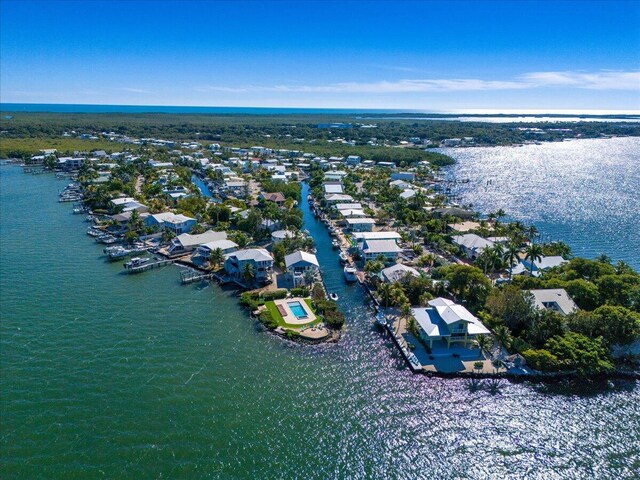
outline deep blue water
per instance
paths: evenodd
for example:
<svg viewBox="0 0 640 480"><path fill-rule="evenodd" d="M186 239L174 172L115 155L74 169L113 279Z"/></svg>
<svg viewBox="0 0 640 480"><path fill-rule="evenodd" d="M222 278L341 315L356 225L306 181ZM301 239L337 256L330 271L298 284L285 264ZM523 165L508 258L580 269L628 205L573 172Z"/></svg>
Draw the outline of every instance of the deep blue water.
<svg viewBox="0 0 640 480"><path fill-rule="evenodd" d="M39 112L62 113L175 113L198 114L237 114L260 115L289 114L362 114L385 113L401 113L407 111L378 109L300 108L245 107L203 106L165 106L143 105L107 105L85 104L40 104L18 103L1 103L0 110L12 112Z"/></svg>

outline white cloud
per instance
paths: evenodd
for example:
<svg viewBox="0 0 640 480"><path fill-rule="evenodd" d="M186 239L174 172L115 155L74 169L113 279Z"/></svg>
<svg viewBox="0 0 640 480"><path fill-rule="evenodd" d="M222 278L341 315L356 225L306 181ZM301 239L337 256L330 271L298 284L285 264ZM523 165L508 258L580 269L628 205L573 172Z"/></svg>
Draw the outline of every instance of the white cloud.
<svg viewBox="0 0 640 480"><path fill-rule="evenodd" d="M257 92L330 93L366 93L370 94L479 91L500 90L517 90L539 88L567 87L602 90L640 90L640 71L602 71L590 73L574 72L559 72L549 71L527 73L513 79L503 80L485 80L476 78L444 79L405 79L390 81L364 82L342 82L323 85L277 85L271 86L247 85L235 87L219 86L207 86L195 88L200 92L221 92L234 93Z"/></svg>

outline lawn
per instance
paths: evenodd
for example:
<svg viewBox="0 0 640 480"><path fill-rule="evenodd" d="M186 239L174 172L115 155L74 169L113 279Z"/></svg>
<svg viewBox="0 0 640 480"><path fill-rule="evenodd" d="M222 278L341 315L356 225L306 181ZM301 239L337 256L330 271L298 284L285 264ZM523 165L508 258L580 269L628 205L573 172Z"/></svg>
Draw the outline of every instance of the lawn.
<svg viewBox="0 0 640 480"><path fill-rule="evenodd" d="M300 325L300 324L293 325L286 322L280 313L274 301L267 301L265 305L267 309L275 320L277 321L278 326L289 329L298 330L303 327L307 327L322 321L317 317L315 321ZM306 303L313 313L316 313L312 305L312 299L305 299L305 303Z"/></svg>

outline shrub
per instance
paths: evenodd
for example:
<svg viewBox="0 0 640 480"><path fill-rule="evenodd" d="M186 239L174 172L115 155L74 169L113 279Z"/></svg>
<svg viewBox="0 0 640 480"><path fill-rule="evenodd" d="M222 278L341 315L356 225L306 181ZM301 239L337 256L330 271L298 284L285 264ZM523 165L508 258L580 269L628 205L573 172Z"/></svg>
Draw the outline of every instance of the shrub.
<svg viewBox="0 0 640 480"><path fill-rule="evenodd" d="M294 296L306 297L309 296L309 289L305 287L298 287L300 288L295 288L291 289L291 295Z"/></svg>
<svg viewBox="0 0 640 480"><path fill-rule="evenodd" d="M265 310L260 313L260 321L268 328L272 330L278 327L277 321L276 321L268 310Z"/></svg>
<svg viewBox="0 0 640 480"><path fill-rule="evenodd" d="M559 367L559 361L556 355L554 355L547 350L543 349L536 350L530 349L522 352L523 357L524 357L529 365L536 370L548 372L553 371L557 371Z"/></svg>
<svg viewBox="0 0 640 480"><path fill-rule="evenodd" d="M263 292L262 297L263 301L267 302L266 301L285 298L287 295L287 289L276 289L278 290L266 291L268 292Z"/></svg>

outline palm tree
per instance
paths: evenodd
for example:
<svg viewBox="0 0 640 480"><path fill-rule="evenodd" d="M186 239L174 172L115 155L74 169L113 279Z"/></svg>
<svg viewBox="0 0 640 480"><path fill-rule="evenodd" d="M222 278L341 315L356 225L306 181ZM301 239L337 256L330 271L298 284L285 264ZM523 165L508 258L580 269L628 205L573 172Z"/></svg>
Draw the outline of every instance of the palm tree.
<svg viewBox="0 0 640 480"><path fill-rule="evenodd" d="M491 270L492 272L496 270L496 265L500 265L503 260L504 254L504 249L501 244L497 243L494 247L490 249L490 256L489 256L491 264Z"/></svg>
<svg viewBox="0 0 640 480"><path fill-rule="evenodd" d="M498 224L502 218L506 216L506 212L502 209L500 209L495 212L496 224Z"/></svg>
<svg viewBox="0 0 640 480"><path fill-rule="evenodd" d="M393 293L393 285L388 283L383 283L379 285L378 289L381 299L384 299L384 305L387 309L389 306L389 302L391 297Z"/></svg>
<svg viewBox="0 0 640 480"><path fill-rule="evenodd" d="M530 264L529 269L530 276L532 276L534 262L542 260L543 251L541 246L536 244L530 244L525 250L525 260L529 260Z"/></svg>
<svg viewBox="0 0 640 480"><path fill-rule="evenodd" d="M603 253L596 258L597 261L604 263L611 264L612 262L612 258L607 255Z"/></svg>
<svg viewBox="0 0 640 480"><path fill-rule="evenodd" d="M253 282L255 279L255 273L253 265L251 263L247 263L244 269L243 276L246 282L249 283Z"/></svg>
<svg viewBox="0 0 640 480"><path fill-rule="evenodd" d="M488 353L492 342L491 341L487 335L478 335L475 339L475 343L478 347L479 349L479 356L482 357L483 353Z"/></svg>
<svg viewBox="0 0 640 480"><path fill-rule="evenodd" d="M510 330L505 325L498 325L494 330L494 336L499 343L507 349L508 349L511 343L512 339Z"/></svg>
<svg viewBox="0 0 640 480"><path fill-rule="evenodd" d="M528 227L527 231L529 238L532 243L536 240L535 239L539 232L535 225L530 225L532 226Z"/></svg>
<svg viewBox="0 0 640 480"><path fill-rule="evenodd" d="M216 268L222 263L224 259L224 255L221 248L215 248L211 253L210 257L210 261Z"/></svg>

